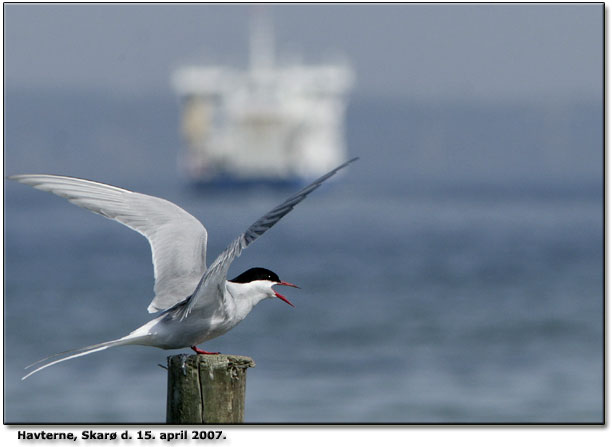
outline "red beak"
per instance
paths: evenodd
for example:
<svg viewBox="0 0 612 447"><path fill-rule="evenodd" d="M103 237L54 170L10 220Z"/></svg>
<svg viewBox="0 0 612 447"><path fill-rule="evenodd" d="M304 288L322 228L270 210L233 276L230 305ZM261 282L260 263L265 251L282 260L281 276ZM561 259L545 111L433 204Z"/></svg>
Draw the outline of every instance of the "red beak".
<svg viewBox="0 0 612 447"><path fill-rule="evenodd" d="M275 291L274 292L277 297L293 307L295 307L287 298ZM285 282L280 282L276 285L288 286L290 287L299 288L298 286L291 283Z"/></svg>

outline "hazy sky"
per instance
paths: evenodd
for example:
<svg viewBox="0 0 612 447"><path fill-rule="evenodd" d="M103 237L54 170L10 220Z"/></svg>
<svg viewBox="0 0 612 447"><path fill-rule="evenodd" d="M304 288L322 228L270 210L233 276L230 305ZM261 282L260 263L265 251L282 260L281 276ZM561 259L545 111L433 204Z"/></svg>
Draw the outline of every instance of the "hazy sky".
<svg viewBox="0 0 612 447"><path fill-rule="evenodd" d="M357 74L356 95L430 99L455 98L496 99L601 97L603 81L603 5L594 4L426 5L284 5L266 7L274 22L279 52L297 49L306 61L342 54L350 61ZM249 15L253 14L253 5L145 5L64 5L4 4L4 64L5 88L23 87L100 88L116 94L170 94L169 77L172 68L185 62L222 61L235 64L246 64Z"/></svg>

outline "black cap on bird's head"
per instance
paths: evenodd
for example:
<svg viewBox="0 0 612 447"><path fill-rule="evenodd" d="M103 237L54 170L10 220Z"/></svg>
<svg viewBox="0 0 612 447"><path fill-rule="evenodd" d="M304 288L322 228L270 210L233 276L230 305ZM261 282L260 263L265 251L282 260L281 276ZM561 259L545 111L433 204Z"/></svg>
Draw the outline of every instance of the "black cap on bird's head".
<svg viewBox="0 0 612 447"><path fill-rule="evenodd" d="M267 269L259 267L255 267L247 270L230 281L237 283L248 283L257 280L267 280L275 282L280 282L280 279L277 274Z"/></svg>
<svg viewBox="0 0 612 447"><path fill-rule="evenodd" d="M246 284L255 281L261 280L273 282L277 285L290 286L290 287L299 288L299 287L291 283L281 281L277 274L265 268L255 267L247 270L230 281L236 283L241 283ZM293 307L295 307L287 298L275 291L274 292L277 297Z"/></svg>

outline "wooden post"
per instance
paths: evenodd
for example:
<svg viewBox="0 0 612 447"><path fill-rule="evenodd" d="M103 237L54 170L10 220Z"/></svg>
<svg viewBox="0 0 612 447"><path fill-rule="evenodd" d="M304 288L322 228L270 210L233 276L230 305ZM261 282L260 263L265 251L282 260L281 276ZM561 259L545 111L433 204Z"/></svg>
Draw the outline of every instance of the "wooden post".
<svg viewBox="0 0 612 447"><path fill-rule="evenodd" d="M181 354L168 357L168 381L166 422L170 424L234 423L243 423L246 385L246 369L256 365L250 357L231 355L191 355Z"/></svg>

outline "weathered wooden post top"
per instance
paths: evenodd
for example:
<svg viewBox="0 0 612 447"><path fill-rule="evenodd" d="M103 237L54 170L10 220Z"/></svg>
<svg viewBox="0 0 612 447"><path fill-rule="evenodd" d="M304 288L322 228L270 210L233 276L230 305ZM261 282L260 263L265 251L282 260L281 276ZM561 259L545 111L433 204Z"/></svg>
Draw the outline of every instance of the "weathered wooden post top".
<svg viewBox="0 0 612 447"><path fill-rule="evenodd" d="M244 414L246 383L246 369L256 365L250 357L234 355L193 355L181 354L168 357L168 377L167 410L166 422L170 424L241 423L244 419Z"/></svg>

